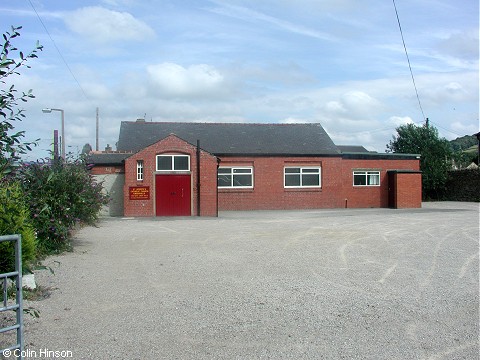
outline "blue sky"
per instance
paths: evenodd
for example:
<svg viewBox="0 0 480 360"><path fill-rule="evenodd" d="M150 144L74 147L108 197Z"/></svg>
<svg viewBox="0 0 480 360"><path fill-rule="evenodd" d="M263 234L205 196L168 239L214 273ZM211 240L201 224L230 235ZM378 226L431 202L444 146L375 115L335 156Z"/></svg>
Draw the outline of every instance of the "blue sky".
<svg viewBox="0 0 480 360"><path fill-rule="evenodd" d="M0 5L1 32L8 31L11 25L24 27L15 46L27 53L38 39L45 48L20 76L10 79L21 92L32 89L36 97L24 105L27 118L16 127L26 131L27 140L40 138L39 146L27 157L32 160L46 156L51 146L54 129L60 129L60 113L42 114L42 107L65 109L67 151L77 153L86 142L95 147L95 114L98 106L100 117L100 150L109 144L115 149L120 122L145 117L149 121L251 122L259 123L320 122L336 144L362 145L383 153L397 126L410 122L421 124L424 119L416 97L392 1L324 0L141 1L137 0L62 1L46 0L3 0ZM479 0L396 0L397 7L423 111L444 138L451 139L479 131Z"/></svg>

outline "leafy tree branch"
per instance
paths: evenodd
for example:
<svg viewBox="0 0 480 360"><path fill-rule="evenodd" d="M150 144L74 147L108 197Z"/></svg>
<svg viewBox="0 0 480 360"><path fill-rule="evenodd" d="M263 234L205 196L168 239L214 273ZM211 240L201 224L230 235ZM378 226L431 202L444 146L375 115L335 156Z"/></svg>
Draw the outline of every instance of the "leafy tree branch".
<svg viewBox="0 0 480 360"><path fill-rule="evenodd" d="M12 170L15 161L19 159L19 156L31 150L32 146L36 145L36 142L24 142L22 140L25 135L25 131L20 131L12 133L15 127L15 123L21 121L25 118L24 109L19 108L19 102L26 102L31 98L35 98L31 90L19 94L14 85L6 86L6 78L20 75L19 70L23 67L30 68L27 62L31 59L37 58L37 52L42 51L43 47L38 42L33 50L26 55L15 47L11 41L20 36L21 27L12 27L10 32L3 33L3 45L1 46L0 61L0 167L0 179Z"/></svg>

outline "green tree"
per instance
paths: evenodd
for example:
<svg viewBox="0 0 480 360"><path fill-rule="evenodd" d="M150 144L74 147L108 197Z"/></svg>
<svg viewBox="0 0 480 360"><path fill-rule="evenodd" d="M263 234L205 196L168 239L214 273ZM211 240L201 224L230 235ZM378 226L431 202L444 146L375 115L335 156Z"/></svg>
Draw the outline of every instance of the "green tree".
<svg viewBox="0 0 480 360"><path fill-rule="evenodd" d="M420 167L422 174L422 187L424 199L438 199L441 195L445 188L448 172L451 167L452 150L448 141L444 138L439 138L438 130L434 127L430 126L427 121L426 125L420 126L413 124L400 125L396 130L397 134L387 145L387 152L421 154Z"/></svg>
<svg viewBox="0 0 480 360"><path fill-rule="evenodd" d="M80 154L85 156L89 154L92 150L92 146L88 143L86 143L83 147L81 152L82 153Z"/></svg>
<svg viewBox="0 0 480 360"><path fill-rule="evenodd" d="M31 90L30 90L19 95L13 84L8 87L6 78L20 75L19 70L23 67L29 68L27 61L33 58L37 58L36 52L43 50L38 41L33 51L26 55L12 44L12 40L20 36L19 31L22 27L12 27L11 32L7 32L3 34L4 43L1 49L0 58L0 163L0 178L11 171L14 163L18 160L20 155L28 152L35 143L22 141L25 131L11 132L15 128L14 123L20 121L25 118L24 109L18 108L20 102L25 102L34 97ZM9 83L13 82L9 79Z"/></svg>

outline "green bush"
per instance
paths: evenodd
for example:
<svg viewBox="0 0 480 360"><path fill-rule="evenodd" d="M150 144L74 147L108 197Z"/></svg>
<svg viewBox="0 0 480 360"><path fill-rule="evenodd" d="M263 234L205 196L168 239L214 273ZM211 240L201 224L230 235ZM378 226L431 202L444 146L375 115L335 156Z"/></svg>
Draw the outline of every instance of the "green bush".
<svg viewBox="0 0 480 360"><path fill-rule="evenodd" d="M38 246L41 254L46 254L63 251L69 248L69 233L77 223L93 224L97 217L102 205L108 200L101 192L102 188L101 184L96 183L88 171L85 163L80 160L72 163L59 162L53 165L36 163L24 167L20 174L25 193L28 199L34 225L37 232Z"/></svg>
<svg viewBox="0 0 480 360"><path fill-rule="evenodd" d="M452 201L459 201L480 202L480 169L464 169L462 170L457 170L449 171L446 186L445 192L443 196L443 200Z"/></svg>
<svg viewBox="0 0 480 360"><path fill-rule="evenodd" d="M36 243L34 227L31 221L28 207L19 182L2 180L0 184L0 235L7 235L20 234L22 237L22 257L23 267L27 268L30 263L35 260L36 254ZM8 272L13 271L15 265L14 254L14 246L13 242L4 242L0 244L0 272Z"/></svg>

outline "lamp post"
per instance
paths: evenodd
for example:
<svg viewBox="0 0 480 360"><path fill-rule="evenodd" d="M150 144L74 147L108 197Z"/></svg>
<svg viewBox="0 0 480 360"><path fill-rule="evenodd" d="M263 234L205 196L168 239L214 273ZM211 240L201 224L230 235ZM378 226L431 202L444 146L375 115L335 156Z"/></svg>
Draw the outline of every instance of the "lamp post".
<svg viewBox="0 0 480 360"><path fill-rule="evenodd" d="M66 155L65 148L65 141L64 122L64 111L63 109L53 108L46 108L41 110L44 113L50 113L53 111L59 111L61 114L61 156L64 162L65 160L65 153Z"/></svg>

